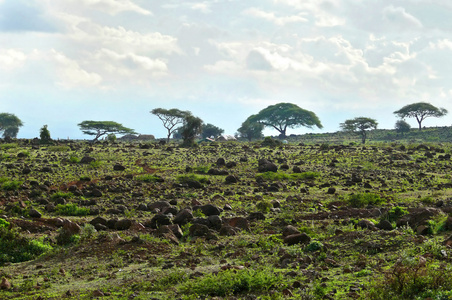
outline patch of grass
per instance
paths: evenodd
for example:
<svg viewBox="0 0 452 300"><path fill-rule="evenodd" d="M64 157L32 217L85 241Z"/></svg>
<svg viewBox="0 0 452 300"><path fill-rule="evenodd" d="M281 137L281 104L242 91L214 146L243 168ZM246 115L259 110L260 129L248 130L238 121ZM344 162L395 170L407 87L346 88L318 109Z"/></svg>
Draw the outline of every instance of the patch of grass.
<svg viewBox="0 0 452 300"><path fill-rule="evenodd" d="M19 188L23 183L22 181L12 180L6 180L5 182L4 180L1 186L1 189L4 190L8 190L10 191L19 189Z"/></svg>
<svg viewBox="0 0 452 300"><path fill-rule="evenodd" d="M56 213L59 214L67 216L85 216L89 214L90 210L89 208L79 207L74 203L70 203L68 204L58 204L55 209L56 209Z"/></svg>
<svg viewBox="0 0 452 300"><path fill-rule="evenodd" d="M73 194L70 192L66 192L58 191L54 193L50 196L51 200L55 200L60 198L69 199L73 197Z"/></svg>
<svg viewBox="0 0 452 300"><path fill-rule="evenodd" d="M59 145L53 145L55 146L51 146L47 147L47 151L52 152L67 152L71 150L69 146Z"/></svg>
<svg viewBox="0 0 452 300"><path fill-rule="evenodd" d="M177 176L176 180L181 183L188 183L192 181L196 181L202 183L208 183L208 178L203 176L199 176L195 174L190 174L186 175L181 175Z"/></svg>
<svg viewBox="0 0 452 300"><path fill-rule="evenodd" d="M33 259L44 253L49 251L53 249L48 243L45 243L43 238L35 240L36 239L30 239L23 236L15 230L10 230L4 227L0 227L0 265L9 262L16 263L26 261Z"/></svg>
<svg viewBox="0 0 452 300"><path fill-rule="evenodd" d="M9 222L1 218L0 219L0 228L9 228L10 224Z"/></svg>
<svg viewBox="0 0 452 300"><path fill-rule="evenodd" d="M384 201L378 194L370 193L359 193L355 194L350 194L348 197L348 202L351 206L359 208L365 207L369 205L379 205L383 203L384 203Z"/></svg>
<svg viewBox="0 0 452 300"><path fill-rule="evenodd" d="M311 180L316 178L320 176L320 174L316 172L311 172L295 173L289 174L281 172L266 172L256 176L256 180L257 179L259 178L266 181L272 181L293 180Z"/></svg>
<svg viewBox="0 0 452 300"><path fill-rule="evenodd" d="M243 269L245 270L229 270L221 271L217 274L211 274L185 282L180 288L181 292L188 294L194 294L204 296L218 296L222 297L230 295L235 295L252 291L253 293L260 292L265 292L276 285L281 284L286 280L281 275L267 269L259 270Z"/></svg>
<svg viewBox="0 0 452 300"><path fill-rule="evenodd" d="M394 222L401 218L403 216L409 213L407 212L409 211L401 207L398 206L394 207L390 210L383 216L383 219L387 219L390 222Z"/></svg>
<svg viewBox="0 0 452 300"><path fill-rule="evenodd" d="M78 163L80 162L80 158L76 156L72 155L71 155L69 159L70 162L73 163Z"/></svg>
<svg viewBox="0 0 452 300"><path fill-rule="evenodd" d="M152 182L161 182L164 180L159 176L151 174L143 174L145 175L140 175L135 178L137 180L149 183Z"/></svg>
<svg viewBox="0 0 452 300"><path fill-rule="evenodd" d="M7 143L0 145L0 149L5 150L13 149L18 147L18 144L16 143Z"/></svg>

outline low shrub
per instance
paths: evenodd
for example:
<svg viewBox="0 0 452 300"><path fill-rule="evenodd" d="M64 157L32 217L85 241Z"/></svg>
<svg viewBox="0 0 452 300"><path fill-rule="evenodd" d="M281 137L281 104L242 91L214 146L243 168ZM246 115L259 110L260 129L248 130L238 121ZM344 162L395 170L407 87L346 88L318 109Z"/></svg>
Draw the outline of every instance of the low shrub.
<svg viewBox="0 0 452 300"><path fill-rule="evenodd" d="M55 209L57 214L59 214L67 216L85 216L89 214L90 213L90 209L89 208L79 207L74 203L70 203L68 204L58 204Z"/></svg>
<svg viewBox="0 0 452 300"><path fill-rule="evenodd" d="M73 163L78 163L80 162L80 158L76 157L78 156L71 155L69 159L70 162Z"/></svg>
<svg viewBox="0 0 452 300"><path fill-rule="evenodd" d="M307 172L299 173L295 173L289 174L281 172L267 172L257 175L256 178L258 180L272 181L293 180L311 180L316 178L320 176L320 174L316 172L311 172Z"/></svg>
<svg viewBox="0 0 452 300"><path fill-rule="evenodd" d="M356 194L350 194L348 197L348 202L351 206L359 208L365 207L369 205L378 205L383 203L384 201L378 194L370 193L358 193Z"/></svg>
<svg viewBox="0 0 452 300"><path fill-rule="evenodd" d="M398 206L394 207L386 213L383 217L383 219L387 219L390 222L394 222L401 218L403 216L409 213L407 212L409 211L401 207Z"/></svg>
<svg viewBox="0 0 452 300"><path fill-rule="evenodd" d="M145 175L140 175L136 177L136 181L137 180L145 182L163 182L163 179L159 176L151 174L143 174Z"/></svg>
<svg viewBox="0 0 452 300"><path fill-rule="evenodd" d="M19 188L23 183L22 181L12 180L7 180L2 183L1 188L3 190L15 190L19 189Z"/></svg>
<svg viewBox="0 0 452 300"><path fill-rule="evenodd" d="M54 145L56 146L51 146L47 147L47 151L52 152L67 152L71 150L69 146L59 145Z"/></svg>
<svg viewBox="0 0 452 300"><path fill-rule="evenodd" d="M176 180L181 183L188 183L194 181L196 181L202 183L208 183L208 178L203 176L199 176L195 174L190 174L186 175L183 175L177 176Z"/></svg>
<svg viewBox="0 0 452 300"><path fill-rule="evenodd" d="M55 200L60 198L69 199L73 197L73 194L70 192L66 192L58 191L54 193L50 196L51 200Z"/></svg>
<svg viewBox="0 0 452 300"><path fill-rule="evenodd" d="M265 269L263 270L256 270L244 269L242 270L229 270L221 271L217 274L212 274L204 276L200 278L187 281L180 288L181 292L187 294L195 294L201 296L217 296L222 297L230 295L235 295L252 291L254 293L265 292L277 285L286 281L281 275Z"/></svg>

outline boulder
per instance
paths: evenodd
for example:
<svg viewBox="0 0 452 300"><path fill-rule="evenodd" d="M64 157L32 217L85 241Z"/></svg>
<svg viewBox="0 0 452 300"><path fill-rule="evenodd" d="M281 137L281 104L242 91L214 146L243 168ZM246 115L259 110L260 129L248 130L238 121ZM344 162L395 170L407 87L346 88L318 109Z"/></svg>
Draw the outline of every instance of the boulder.
<svg viewBox="0 0 452 300"><path fill-rule="evenodd" d="M288 245L303 244L309 243L311 239L306 233L298 233L300 234L295 234L289 235L284 238L284 243Z"/></svg>
<svg viewBox="0 0 452 300"><path fill-rule="evenodd" d="M393 226L392 226L391 222L390 222L387 220L383 220L379 222L376 226L378 229L390 231L391 230L393 230Z"/></svg>
<svg viewBox="0 0 452 300"><path fill-rule="evenodd" d="M206 216L216 215L220 215L221 211L222 210L218 207L211 204L207 204L205 205L199 206L195 206L191 209L194 211L199 210Z"/></svg>
<svg viewBox="0 0 452 300"><path fill-rule="evenodd" d="M179 212L174 218L172 223L177 224L181 226L186 224L190 222L193 218L193 215L191 211L187 209L184 209L180 211Z"/></svg>

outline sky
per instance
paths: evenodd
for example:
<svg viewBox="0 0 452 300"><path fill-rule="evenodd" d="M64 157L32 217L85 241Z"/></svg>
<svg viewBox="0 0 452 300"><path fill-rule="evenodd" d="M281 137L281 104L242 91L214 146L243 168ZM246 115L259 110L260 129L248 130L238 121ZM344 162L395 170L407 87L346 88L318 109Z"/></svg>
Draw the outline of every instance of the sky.
<svg viewBox="0 0 452 300"><path fill-rule="evenodd" d="M18 133L19 138L39 137L39 128L46 124L53 138L72 139L91 138L82 133L77 124L85 120L115 121L142 134L152 134L159 138L167 136L162 122L149 112L155 108L176 108L189 111L203 120L225 130L225 134L234 134L246 118L273 104L288 102L315 113L323 123L323 129L301 127L287 130L287 135L340 131L339 124L347 119L363 116L376 119L380 128L392 129L397 119L393 112L410 103L427 102L451 111L446 117L425 119L424 126L451 126L452 111L452 1L434 0L214 0L207 1L141 0L0 0L0 112L13 113L25 123ZM278 131L268 129L263 133L276 136ZM418 125L414 119L406 119L414 129Z"/></svg>

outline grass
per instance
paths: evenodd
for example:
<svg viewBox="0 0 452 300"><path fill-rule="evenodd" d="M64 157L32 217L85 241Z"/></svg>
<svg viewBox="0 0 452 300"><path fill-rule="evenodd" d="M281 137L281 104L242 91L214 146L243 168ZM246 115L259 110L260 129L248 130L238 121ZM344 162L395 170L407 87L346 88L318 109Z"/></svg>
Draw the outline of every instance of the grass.
<svg viewBox="0 0 452 300"><path fill-rule="evenodd" d="M370 193L358 193L354 194L349 195L347 200L349 204L353 207L357 207L360 208L365 207L369 205L379 205L385 202L378 194Z"/></svg>
<svg viewBox="0 0 452 300"><path fill-rule="evenodd" d="M57 214L60 214L66 216L85 216L89 214L90 213L90 209L89 208L79 207L74 203L70 203L68 204L58 204L55 209Z"/></svg>
<svg viewBox="0 0 452 300"><path fill-rule="evenodd" d="M266 172L255 176L257 177L255 178L257 179L261 179L267 181L273 181L294 180L312 180L319 177L320 175L319 173L315 172L292 173L291 174L280 172Z"/></svg>

